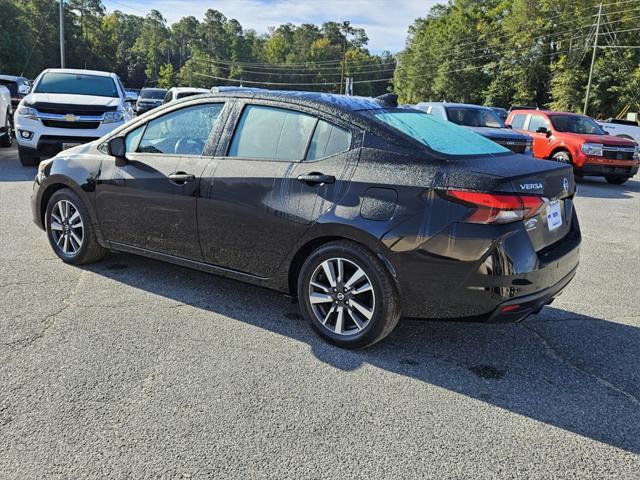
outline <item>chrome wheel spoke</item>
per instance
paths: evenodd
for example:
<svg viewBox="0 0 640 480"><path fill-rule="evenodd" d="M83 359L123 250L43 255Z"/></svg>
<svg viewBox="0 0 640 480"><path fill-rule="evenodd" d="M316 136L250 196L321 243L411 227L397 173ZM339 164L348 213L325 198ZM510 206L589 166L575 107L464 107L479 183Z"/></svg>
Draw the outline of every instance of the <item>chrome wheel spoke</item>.
<svg viewBox="0 0 640 480"><path fill-rule="evenodd" d="M59 224L63 223L62 222L62 220L60 216L55 214L52 209L51 216L55 222L56 221Z"/></svg>
<svg viewBox="0 0 640 480"><path fill-rule="evenodd" d="M330 288L317 282L311 281L311 284L312 286L321 290L325 293L329 293L331 291Z"/></svg>
<svg viewBox="0 0 640 480"><path fill-rule="evenodd" d="M64 237L63 252L65 253L69 253L69 235L65 233Z"/></svg>
<svg viewBox="0 0 640 480"><path fill-rule="evenodd" d="M78 211L76 210L69 220L69 224L73 227L79 226L82 225L82 220Z"/></svg>
<svg viewBox="0 0 640 480"><path fill-rule="evenodd" d="M339 283L343 283L344 281L344 263L342 259L338 257L337 262L338 269L337 278L337 282Z"/></svg>
<svg viewBox="0 0 640 480"><path fill-rule="evenodd" d="M63 228L60 222L55 220L51 222L50 227L53 230L58 231L62 231L63 229Z"/></svg>
<svg viewBox="0 0 640 480"><path fill-rule="evenodd" d="M63 242L65 235L66 234L60 234L60 235L56 240L56 244L59 246L61 246L62 241Z"/></svg>
<svg viewBox="0 0 640 480"><path fill-rule="evenodd" d="M312 304L324 303L328 303L333 302L333 299L330 295L317 292L315 292L310 295L310 300Z"/></svg>
<svg viewBox="0 0 640 480"><path fill-rule="evenodd" d="M344 314L344 307L339 307L337 310L337 316L334 331L339 334L343 334Z"/></svg>
<svg viewBox="0 0 640 480"><path fill-rule="evenodd" d="M75 232L71 231L70 233L70 237L73 243L74 241L75 243L74 247L76 251L80 249L82 242L82 241L77 235Z"/></svg>
<svg viewBox="0 0 640 480"><path fill-rule="evenodd" d="M373 310L368 309L357 301L352 299L350 302L350 306L352 307L360 313L368 320L372 319L373 314Z"/></svg>
<svg viewBox="0 0 640 480"><path fill-rule="evenodd" d="M352 291L351 292L352 295L359 295L361 294L372 290L372 288L371 284L367 282L363 285Z"/></svg>
<svg viewBox="0 0 640 480"><path fill-rule="evenodd" d="M322 322L324 326L327 322L332 314L333 313L335 312L335 306L332 306L328 311L324 318Z"/></svg>
<svg viewBox="0 0 640 480"><path fill-rule="evenodd" d="M362 330L364 327L364 323L358 318L356 313L354 312L352 308L348 307L348 312L351 318L357 326L358 330Z"/></svg>
<svg viewBox="0 0 640 480"><path fill-rule="evenodd" d="M337 280L333 265L333 264L330 260L326 260L321 264L327 278L331 286L335 288L337 284Z"/></svg>
<svg viewBox="0 0 640 480"><path fill-rule="evenodd" d="M364 277L365 277L365 273L362 269L358 268L357 270L349 279L345 284L346 289L347 288L352 288L358 281Z"/></svg>

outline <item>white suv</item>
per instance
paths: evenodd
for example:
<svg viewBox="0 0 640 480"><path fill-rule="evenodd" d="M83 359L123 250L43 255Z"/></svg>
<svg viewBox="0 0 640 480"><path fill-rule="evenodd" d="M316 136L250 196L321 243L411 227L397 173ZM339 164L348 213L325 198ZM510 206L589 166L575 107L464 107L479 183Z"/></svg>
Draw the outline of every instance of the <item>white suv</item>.
<svg viewBox="0 0 640 480"><path fill-rule="evenodd" d="M50 157L65 149L99 138L133 118L133 112L121 81L116 74L98 71L67 69L47 69L38 76L31 91L20 103L14 115L15 129L21 163L26 166L36 165L42 157Z"/></svg>

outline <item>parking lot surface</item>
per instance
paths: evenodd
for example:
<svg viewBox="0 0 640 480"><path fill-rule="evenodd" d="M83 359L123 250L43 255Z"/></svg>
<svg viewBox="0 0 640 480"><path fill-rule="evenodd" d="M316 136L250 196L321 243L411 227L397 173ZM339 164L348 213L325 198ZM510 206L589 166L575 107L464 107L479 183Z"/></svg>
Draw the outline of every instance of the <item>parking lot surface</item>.
<svg viewBox="0 0 640 480"><path fill-rule="evenodd" d="M583 233L582 261L576 278L557 302L523 323L502 325L406 320L382 343L363 351L340 351L317 338L287 298L278 294L195 271L125 254L110 254L100 263L79 268L61 263L49 247L45 234L32 224L29 199L35 169L20 167L15 148L0 152L0 479L64 478L392 478L640 478L640 180L634 179L621 186L608 185L603 179L580 180L576 205Z"/></svg>

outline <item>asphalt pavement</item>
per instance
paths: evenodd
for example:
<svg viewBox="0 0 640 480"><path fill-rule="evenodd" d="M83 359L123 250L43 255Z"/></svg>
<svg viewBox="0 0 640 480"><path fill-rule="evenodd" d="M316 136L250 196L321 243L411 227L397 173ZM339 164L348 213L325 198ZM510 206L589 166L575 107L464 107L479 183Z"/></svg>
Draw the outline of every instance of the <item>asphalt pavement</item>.
<svg viewBox="0 0 640 480"><path fill-rule="evenodd" d="M519 324L498 325L404 320L386 341L364 351L343 351L317 338L288 299L279 294L191 270L125 254L109 254L102 262L80 268L63 264L50 250L45 234L32 223L29 200L35 169L21 167L15 149L0 149L0 479L285 478L484 478L640 478L640 177L616 187L598 179L579 180L576 206L583 233L582 259L577 276L553 306Z"/></svg>

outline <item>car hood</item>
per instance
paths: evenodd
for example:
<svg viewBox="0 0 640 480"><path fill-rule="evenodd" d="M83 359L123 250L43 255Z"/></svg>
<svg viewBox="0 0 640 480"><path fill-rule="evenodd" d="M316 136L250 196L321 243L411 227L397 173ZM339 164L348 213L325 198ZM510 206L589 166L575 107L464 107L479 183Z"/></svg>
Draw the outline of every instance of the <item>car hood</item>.
<svg viewBox="0 0 640 480"><path fill-rule="evenodd" d="M486 137L492 139L518 140L523 141L529 140L532 138L530 136L514 131L508 128L475 127L466 126L464 127Z"/></svg>
<svg viewBox="0 0 640 480"><path fill-rule="evenodd" d="M120 102L120 98L84 95L62 94L40 93L32 93L23 98L24 105L39 103L89 106L117 107Z"/></svg>
<svg viewBox="0 0 640 480"><path fill-rule="evenodd" d="M575 139L576 143L582 141L585 143L590 143L603 144L619 146L633 147L636 144L632 141L624 138L618 137L611 135L601 135L579 134L564 132L559 132L562 136Z"/></svg>

